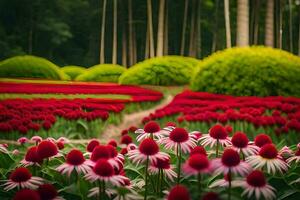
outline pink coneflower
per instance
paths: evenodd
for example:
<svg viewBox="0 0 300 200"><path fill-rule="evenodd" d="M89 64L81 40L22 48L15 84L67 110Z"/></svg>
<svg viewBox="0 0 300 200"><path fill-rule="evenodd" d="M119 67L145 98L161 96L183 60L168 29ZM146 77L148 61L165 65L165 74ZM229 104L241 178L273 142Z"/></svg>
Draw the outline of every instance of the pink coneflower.
<svg viewBox="0 0 300 200"><path fill-rule="evenodd" d="M33 138L32 136L30 140L34 142L35 142L36 146L37 145L43 140L42 137L38 136L33 136Z"/></svg>
<svg viewBox="0 0 300 200"><path fill-rule="evenodd" d="M285 160L289 158L293 155L293 151L287 146L285 146L281 149L280 150L279 152L278 152L280 156L282 156Z"/></svg>
<svg viewBox="0 0 300 200"><path fill-rule="evenodd" d="M30 147L27 151L25 157L21 162L21 164L25 166L26 167L32 165L37 165L39 166L43 161L43 160L39 155L37 152L37 146L32 146L34 147Z"/></svg>
<svg viewBox="0 0 300 200"><path fill-rule="evenodd" d="M300 162L300 148L298 148L294 155L287 159L287 163L291 164L291 163L295 161L296 163Z"/></svg>
<svg viewBox="0 0 300 200"><path fill-rule="evenodd" d="M70 143L70 140L68 138L64 137L61 137L57 139L56 142L58 143L59 142L63 142L61 143L66 144Z"/></svg>
<svg viewBox="0 0 300 200"><path fill-rule="evenodd" d="M139 135L136 137L137 141L140 141L146 138L159 139L163 137L164 135L161 129L160 128L159 124L154 121L149 121L144 127L144 129L138 129L134 132Z"/></svg>
<svg viewBox="0 0 300 200"><path fill-rule="evenodd" d="M152 139L151 138L147 138L142 141L137 149L132 150L128 151L128 155L131 160L135 163L139 164L140 162L144 162L148 159L153 163L157 161L157 159L168 159L169 157L169 155L163 152L159 152L159 147L156 142Z"/></svg>
<svg viewBox="0 0 300 200"><path fill-rule="evenodd" d="M64 144L61 140L60 142L57 142L56 144L59 150L65 149L64 148Z"/></svg>
<svg viewBox="0 0 300 200"><path fill-rule="evenodd" d="M22 137L18 139L17 142L21 144L22 145L23 145L28 142L29 142L29 139L26 137Z"/></svg>
<svg viewBox="0 0 300 200"><path fill-rule="evenodd" d="M229 181L232 181L231 176L230 176L226 174L225 174L223 179L219 179L214 181L213 183L209 185L209 188L220 187L228 187L229 185Z"/></svg>
<svg viewBox="0 0 300 200"><path fill-rule="evenodd" d="M6 144L0 144L0 152L7 154L8 154L8 150L7 149L8 145Z"/></svg>
<svg viewBox="0 0 300 200"><path fill-rule="evenodd" d="M56 156L58 155L58 151L57 147L53 142L46 140L45 140L41 142L40 143L37 147L37 152L39 156L43 159L52 158L50 157Z"/></svg>
<svg viewBox="0 0 300 200"><path fill-rule="evenodd" d="M41 185L43 181L43 179L39 177L33 177L27 168L21 167L20 168L16 168L10 175L9 180L5 181L7 182L2 185L5 186L4 190L7 191L16 188L16 187L21 188L27 188L34 189L38 187L38 185Z"/></svg>
<svg viewBox="0 0 300 200"><path fill-rule="evenodd" d="M53 185L49 184L42 184L44 185L40 185L37 191L40 196L41 199L44 200L64 200L64 198L63 198L59 196L58 197L58 193L56 189Z"/></svg>
<svg viewBox="0 0 300 200"><path fill-rule="evenodd" d="M231 148L235 150L239 153L241 152L243 156L243 157L251 155L257 154L258 150L259 152L259 147L256 146L249 143L249 140L246 134L241 132L236 132L233 136L231 140L232 144L232 146Z"/></svg>
<svg viewBox="0 0 300 200"><path fill-rule="evenodd" d="M275 189L271 186L267 184L264 174L260 171L256 170L253 170L246 178L246 180L237 180L233 181L233 186L236 187L242 187L244 190L242 194L242 196L246 195L246 193L248 198L249 198L253 195L255 195L255 198L258 199L262 196L266 199L273 199L275 198L275 194L274 193Z"/></svg>
<svg viewBox="0 0 300 200"><path fill-rule="evenodd" d="M288 165L278 153L278 152L274 144L264 144L266 145L262 146L258 154L259 155L253 155L246 158L246 161L252 166L256 169L262 169L265 165L268 173L272 173L275 174L277 170L281 172L289 170L288 169Z"/></svg>
<svg viewBox="0 0 300 200"><path fill-rule="evenodd" d="M13 198L13 200L41 200L40 196L39 196L38 192L37 192L33 190L27 189L23 189L19 191L18 191Z"/></svg>
<svg viewBox="0 0 300 200"><path fill-rule="evenodd" d="M87 155L91 155L92 151L93 153L94 148L98 146L99 144L100 146L100 142L96 139L92 139L88 144L86 148L87 152L87 153L84 154Z"/></svg>
<svg viewBox="0 0 300 200"><path fill-rule="evenodd" d="M197 146L195 147L191 150L190 155L199 154L201 154L207 156L207 153L205 149L203 149L205 148L201 146Z"/></svg>
<svg viewBox="0 0 300 200"><path fill-rule="evenodd" d="M211 170L211 166L210 162L206 156L202 154L193 154L195 155L191 155L188 160L187 160L183 166L183 171L188 175L195 175L205 173L209 173Z"/></svg>
<svg viewBox="0 0 300 200"><path fill-rule="evenodd" d="M164 144L166 149L174 149L174 151L178 152L179 150L185 153L187 153L191 151L196 145L196 140L183 128L175 128L170 132L169 137L166 137L162 138L158 141L160 144Z"/></svg>
<svg viewBox="0 0 300 200"><path fill-rule="evenodd" d="M83 173L84 174L85 174L91 169L84 157L81 151L77 150L78 149L73 149L67 154L65 163L55 169L63 174L68 173L66 174L70 177L71 174L73 170L76 170L77 174Z"/></svg>
<svg viewBox="0 0 300 200"><path fill-rule="evenodd" d="M124 144L126 144L127 145L131 143L132 143L133 140L132 140L131 136L127 135L125 135L121 137L121 142L119 143Z"/></svg>
<svg viewBox="0 0 300 200"><path fill-rule="evenodd" d="M112 139L106 144L108 145L112 145L110 146L117 147L118 146L116 140Z"/></svg>
<svg viewBox="0 0 300 200"><path fill-rule="evenodd" d="M169 200L190 200L191 198L188 190L185 186L181 185L177 185L172 188L171 189L166 199Z"/></svg>
<svg viewBox="0 0 300 200"><path fill-rule="evenodd" d="M204 146L205 147L209 145L212 149L213 146L216 146L216 157L218 157L219 148L219 144L221 144L223 146L230 146L231 144L230 138L228 137L228 133L225 128L221 125L219 124L214 125L209 131L209 134L204 134L200 139L200 144Z"/></svg>
<svg viewBox="0 0 300 200"><path fill-rule="evenodd" d="M265 134L259 134L255 137L254 141L255 145L259 147L261 147L266 144L272 144L272 139L270 138L271 137Z"/></svg>
<svg viewBox="0 0 300 200"><path fill-rule="evenodd" d="M218 194L214 192L209 192L207 193L203 196L201 200L221 200Z"/></svg>
<svg viewBox="0 0 300 200"><path fill-rule="evenodd" d="M124 162L124 156L122 154L118 153L118 152L115 147L111 145L107 145L107 148L109 152L109 157L108 162L113 166L118 169L123 166Z"/></svg>
<svg viewBox="0 0 300 200"><path fill-rule="evenodd" d="M176 177L176 173L177 172L173 171L174 167L173 165L170 165L170 160L169 158L167 159L157 159L157 161L153 163L149 166L149 172L152 174L158 174L162 176L162 178L164 173L172 182L175 177Z"/></svg>

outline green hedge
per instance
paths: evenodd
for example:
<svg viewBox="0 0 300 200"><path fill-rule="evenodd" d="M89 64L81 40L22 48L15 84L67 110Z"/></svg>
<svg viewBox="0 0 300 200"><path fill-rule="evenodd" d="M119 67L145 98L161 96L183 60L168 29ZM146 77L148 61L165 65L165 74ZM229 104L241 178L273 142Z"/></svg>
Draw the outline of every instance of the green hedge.
<svg viewBox="0 0 300 200"><path fill-rule="evenodd" d="M123 74L120 76L119 81L120 84L141 85L183 85L189 83L191 76L192 75L196 65L200 62L196 59L187 57L175 56L166 56L162 57L152 58L139 63L133 66Z"/></svg>
<svg viewBox="0 0 300 200"><path fill-rule="evenodd" d="M245 47L243 48L233 48L218 52L206 58L199 64L191 82L191 88L195 91L205 91L215 93L238 95L248 95L267 96L272 95L295 96L300 96L300 58L285 51L264 47Z"/></svg>
<svg viewBox="0 0 300 200"><path fill-rule="evenodd" d="M119 76L127 69L119 65L109 64L98 64L100 65L96 65L86 70L86 72L76 77L76 81L96 82L118 82Z"/></svg>
<svg viewBox="0 0 300 200"><path fill-rule="evenodd" d="M62 71L69 76L70 76L71 80L75 80L77 76L78 76L86 72L86 68L80 66L68 65L70 66L65 66L61 68Z"/></svg>
<svg viewBox="0 0 300 200"><path fill-rule="evenodd" d="M30 56L26 55L27 56L18 56L10 58L7 59L0 62L0 77L13 78L40 78L44 79L63 80L67 80L70 78L60 70L60 68L51 62L43 58L38 57L34 56Z"/></svg>

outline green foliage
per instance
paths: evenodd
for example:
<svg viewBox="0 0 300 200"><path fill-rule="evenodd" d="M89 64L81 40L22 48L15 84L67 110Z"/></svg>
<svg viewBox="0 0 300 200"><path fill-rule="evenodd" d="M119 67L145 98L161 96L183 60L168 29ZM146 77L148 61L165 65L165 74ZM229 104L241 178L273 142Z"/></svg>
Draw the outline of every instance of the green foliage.
<svg viewBox="0 0 300 200"><path fill-rule="evenodd" d="M289 53L281 50L263 47L247 47L243 48L233 48L218 52L206 58L199 64L191 82L191 88L195 91L205 91L215 93L238 95L248 95L267 96L271 95L296 96L300 96L300 58Z"/></svg>
<svg viewBox="0 0 300 200"><path fill-rule="evenodd" d="M83 74L86 70L84 67L69 65L71 66L65 66L61 68L62 71L69 76L70 76L71 80L75 80L75 78L79 75Z"/></svg>
<svg viewBox="0 0 300 200"><path fill-rule="evenodd" d="M187 57L175 56L163 56L165 57L152 58L136 64L124 73L119 79L119 83L123 84L140 85L183 85L189 83L190 79L195 67L199 61L196 59Z"/></svg>
<svg viewBox="0 0 300 200"><path fill-rule="evenodd" d="M76 81L97 82L118 82L119 76L127 69L119 65L109 64L98 64L100 65L96 65L90 68L84 73L75 78Z"/></svg>
<svg viewBox="0 0 300 200"><path fill-rule="evenodd" d="M1 62L0 63L0 77L13 78L40 78L44 79L63 80L69 80L69 77L60 70L58 66L47 60L46 59L34 56L30 56L26 55L28 56L18 56L6 59Z"/></svg>

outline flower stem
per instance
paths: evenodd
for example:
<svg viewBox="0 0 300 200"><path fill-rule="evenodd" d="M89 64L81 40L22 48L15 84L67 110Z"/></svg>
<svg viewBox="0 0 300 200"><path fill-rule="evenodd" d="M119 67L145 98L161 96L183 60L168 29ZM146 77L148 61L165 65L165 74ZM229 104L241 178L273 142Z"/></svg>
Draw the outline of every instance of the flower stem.
<svg viewBox="0 0 300 200"><path fill-rule="evenodd" d="M99 187L98 185L99 189L99 195L98 196L99 200L101 200L102 195L101 182L99 179L98 183Z"/></svg>
<svg viewBox="0 0 300 200"><path fill-rule="evenodd" d="M148 170L149 160L149 156L147 156L146 164L145 171L145 189L144 200L148 199L147 198L147 194L148 190L147 191L148 186L147 188L148 184Z"/></svg>
<svg viewBox="0 0 300 200"><path fill-rule="evenodd" d="M216 158L218 158L219 148L219 139L217 139L216 150Z"/></svg>
<svg viewBox="0 0 300 200"><path fill-rule="evenodd" d="M228 180L229 183L228 188L228 200L231 200L231 171L229 168L228 177L229 177Z"/></svg>
<svg viewBox="0 0 300 200"><path fill-rule="evenodd" d="M160 182L160 186L159 195L162 196L163 184L164 177L164 173L162 169L161 170L161 175Z"/></svg>
<svg viewBox="0 0 300 200"><path fill-rule="evenodd" d="M199 172L197 177L198 179L198 186L199 194L201 194L201 175Z"/></svg>
<svg viewBox="0 0 300 200"><path fill-rule="evenodd" d="M180 182L181 167L181 159L182 155L181 154L182 152L181 151L180 144L177 145L178 159L178 167L177 180L177 184L181 183Z"/></svg>

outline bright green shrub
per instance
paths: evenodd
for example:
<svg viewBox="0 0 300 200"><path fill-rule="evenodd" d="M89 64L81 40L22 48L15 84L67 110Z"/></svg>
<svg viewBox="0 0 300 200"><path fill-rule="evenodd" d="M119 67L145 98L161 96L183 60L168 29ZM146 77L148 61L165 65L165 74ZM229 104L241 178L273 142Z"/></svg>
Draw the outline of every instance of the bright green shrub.
<svg viewBox="0 0 300 200"><path fill-rule="evenodd" d="M267 96L271 95L296 96L300 96L300 58L289 53L281 50L263 47L246 47L242 48L233 48L218 52L206 58L199 64L191 82L191 88L195 91L205 91L209 92L236 95L248 95Z"/></svg>
<svg viewBox="0 0 300 200"><path fill-rule="evenodd" d="M71 80L75 80L75 78L79 75L84 74L82 73L86 72L86 68L78 66L70 65L69 66L65 66L61 68L62 71L69 76L70 76Z"/></svg>
<svg viewBox="0 0 300 200"><path fill-rule="evenodd" d="M76 81L96 82L118 82L119 76L127 69L119 65L109 64L98 64L100 65L96 65L86 70L86 72L76 77Z"/></svg>
<svg viewBox="0 0 300 200"><path fill-rule="evenodd" d="M196 65L200 62L196 59L187 57L175 56L166 56L162 57L152 58L136 64L126 71L119 79L119 83L123 84L140 85L183 85L189 83L192 74Z"/></svg>
<svg viewBox="0 0 300 200"><path fill-rule="evenodd" d="M32 56L26 55L28 56L18 56L10 58L7 59L0 62L0 77L13 78L40 78L45 79L64 80L68 79L68 76L63 73L58 66L57 66L51 62L45 59L40 57Z"/></svg>

